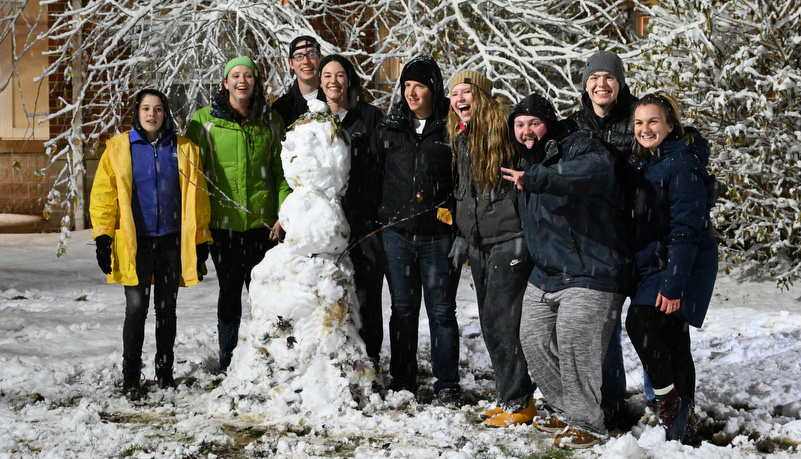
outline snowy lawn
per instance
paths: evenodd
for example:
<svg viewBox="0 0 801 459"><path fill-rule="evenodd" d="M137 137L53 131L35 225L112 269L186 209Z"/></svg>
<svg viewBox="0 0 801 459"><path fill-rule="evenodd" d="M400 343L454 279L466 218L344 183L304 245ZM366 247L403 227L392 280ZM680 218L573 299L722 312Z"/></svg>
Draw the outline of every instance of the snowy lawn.
<svg viewBox="0 0 801 459"><path fill-rule="evenodd" d="M235 415L219 395L222 380L214 374L217 359L215 274L212 265L207 279L197 286L179 291L175 373L179 390L161 391L155 387L152 361L155 347L151 307L143 356L149 392L144 402L133 406L120 394L121 334L124 312L123 287L107 283L97 267L89 231L73 231L66 257L55 258L58 234L0 236L0 457L188 457L406 457L410 458L547 457L553 439L527 426L504 429L485 428L476 413L494 400L492 373L478 324L476 306L468 270L463 271L458 300L461 332L461 375L467 404L458 411L431 405L431 386L423 385L418 401L405 392L373 394L362 411L353 410L333 419L310 414L269 419L247 419ZM604 444L571 457L735 458L750 457L801 457L801 306L798 289L780 293L773 282L740 282L721 273L706 325L692 333L698 376L698 406L704 443L695 449L674 442L665 444L662 430L649 425L646 418L629 433L619 433ZM642 371L634 350L623 337L631 406L643 411ZM428 327L424 312L421 316L419 353L423 378L430 378ZM386 381L389 349L386 337L377 389ZM385 325L389 315L389 295L385 294Z"/></svg>

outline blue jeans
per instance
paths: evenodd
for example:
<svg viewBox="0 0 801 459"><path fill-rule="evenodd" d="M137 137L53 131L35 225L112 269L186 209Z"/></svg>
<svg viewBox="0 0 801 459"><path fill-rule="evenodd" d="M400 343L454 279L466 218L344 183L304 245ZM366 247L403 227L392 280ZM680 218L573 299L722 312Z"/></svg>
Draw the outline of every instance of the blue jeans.
<svg viewBox="0 0 801 459"><path fill-rule="evenodd" d="M459 359L459 331L455 313L456 309L455 299L460 273L454 269L448 256L453 240L451 235L410 238L390 229L383 231L382 240L387 258L387 268L386 275L391 295L391 313L389 328L391 350L390 371L395 386L413 391L417 390L417 353L419 313L422 297L424 296L430 331L432 371L436 379L434 386L435 392L447 387L459 387L458 363Z"/></svg>
<svg viewBox="0 0 801 459"><path fill-rule="evenodd" d="M622 328L621 311L620 307L616 313L615 326L605 356L602 369L602 375L603 381L601 389L602 399L602 406L613 414L621 412L627 408L626 395L626 376L622 352Z"/></svg>

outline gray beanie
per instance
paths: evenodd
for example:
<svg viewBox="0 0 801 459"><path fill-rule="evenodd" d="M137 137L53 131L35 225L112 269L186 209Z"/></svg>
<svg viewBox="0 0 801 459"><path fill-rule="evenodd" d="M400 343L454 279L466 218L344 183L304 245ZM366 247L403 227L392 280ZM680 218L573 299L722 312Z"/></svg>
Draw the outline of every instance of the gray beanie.
<svg viewBox="0 0 801 459"><path fill-rule="evenodd" d="M626 86L623 64L622 60L614 52L601 50L595 53L588 59L583 70L582 85L582 89L586 89L587 81L592 74L599 72L607 72L614 76L620 84L621 88Z"/></svg>

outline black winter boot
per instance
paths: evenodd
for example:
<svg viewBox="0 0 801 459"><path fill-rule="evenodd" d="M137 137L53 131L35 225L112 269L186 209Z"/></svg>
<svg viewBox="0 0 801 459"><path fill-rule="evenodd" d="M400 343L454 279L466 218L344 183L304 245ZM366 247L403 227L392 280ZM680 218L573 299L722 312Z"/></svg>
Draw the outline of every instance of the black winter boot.
<svg viewBox="0 0 801 459"><path fill-rule="evenodd" d="M220 361L219 374L225 374L230 363L233 351L237 345L238 339L239 323L226 323L218 322L219 350L219 357Z"/></svg>
<svg viewBox="0 0 801 459"><path fill-rule="evenodd" d="M698 437L697 429L697 425L698 419L694 412L694 403L691 408L689 417L687 421L681 441L683 444L688 445L695 447L700 445L700 440Z"/></svg>
<svg viewBox="0 0 801 459"><path fill-rule="evenodd" d="M123 358L122 370L123 372L123 385L122 389L123 393L129 401L137 401L141 399L142 395L142 391L140 385L140 381L141 361L133 362Z"/></svg>
<svg viewBox="0 0 801 459"><path fill-rule="evenodd" d="M655 397L654 403L656 406L656 413L660 422L668 433L668 440L671 440L669 432L675 421L679 410L680 398L674 389L667 394Z"/></svg>
<svg viewBox="0 0 801 459"><path fill-rule="evenodd" d="M677 440L689 445L693 445L697 442L696 423L694 411L694 405L693 400L680 396L676 416L671 426L667 430L666 439L670 441Z"/></svg>
<svg viewBox="0 0 801 459"><path fill-rule="evenodd" d="M155 369L158 386L162 390L170 388L175 388L176 384L173 377L173 356L156 356Z"/></svg>

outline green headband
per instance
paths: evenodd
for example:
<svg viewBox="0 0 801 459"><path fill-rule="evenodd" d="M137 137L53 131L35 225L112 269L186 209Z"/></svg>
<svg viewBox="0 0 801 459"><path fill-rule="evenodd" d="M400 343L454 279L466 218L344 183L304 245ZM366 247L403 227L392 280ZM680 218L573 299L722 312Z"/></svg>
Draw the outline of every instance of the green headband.
<svg viewBox="0 0 801 459"><path fill-rule="evenodd" d="M224 72L224 78L228 78L227 77L229 73L232 68L239 65L243 65L250 68L255 74L256 68L255 64L249 57L245 56L240 56L229 61L226 65Z"/></svg>

